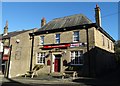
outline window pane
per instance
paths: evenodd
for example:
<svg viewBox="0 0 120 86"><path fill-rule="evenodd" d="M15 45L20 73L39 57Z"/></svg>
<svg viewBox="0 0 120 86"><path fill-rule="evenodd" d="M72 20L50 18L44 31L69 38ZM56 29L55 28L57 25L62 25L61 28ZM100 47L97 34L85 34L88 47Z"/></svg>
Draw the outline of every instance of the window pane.
<svg viewBox="0 0 120 86"><path fill-rule="evenodd" d="M57 44L61 42L60 41L59 39L56 39L56 42Z"/></svg>
<svg viewBox="0 0 120 86"><path fill-rule="evenodd" d="M83 51L71 51L71 64L83 64Z"/></svg>
<svg viewBox="0 0 120 86"><path fill-rule="evenodd" d="M109 39L108 41L108 49L109 47Z"/></svg>
<svg viewBox="0 0 120 86"><path fill-rule="evenodd" d="M56 34L56 38L60 38L60 34Z"/></svg>
<svg viewBox="0 0 120 86"><path fill-rule="evenodd" d="M74 42L78 42L79 40L79 31L75 31L73 35L73 40Z"/></svg>
<svg viewBox="0 0 120 86"><path fill-rule="evenodd" d="M39 63L44 64L45 62L45 52L40 52L42 53L38 53L37 56L37 63Z"/></svg>
<svg viewBox="0 0 120 86"><path fill-rule="evenodd" d="M102 37L102 43L103 41L102 45L105 46L105 40L103 34Z"/></svg>
<svg viewBox="0 0 120 86"><path fill-rule="evenodd" d="M112 41L111 44L111 51L113 49L112 46Z"/></svg>
<svg viewBox="0 0 120 86"><path fill-rule="evenodd" d="M60 43L60 34L56 34L56 43Z"/></svg>
<svg viewBox="0 0 120 86"><path fill-rule="evenodd" d="M43 44L44 44L44 36L40 36L40 43Z"/></svg>

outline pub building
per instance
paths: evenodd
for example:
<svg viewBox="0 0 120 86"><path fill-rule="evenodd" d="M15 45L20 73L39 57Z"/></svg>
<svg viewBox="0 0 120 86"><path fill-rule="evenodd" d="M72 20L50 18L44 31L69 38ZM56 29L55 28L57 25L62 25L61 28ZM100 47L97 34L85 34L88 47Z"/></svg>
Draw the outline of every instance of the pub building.
<svg viewBox="0 0 120 86"><path fill-rule="evenodd" d="M79 76L85 76L89 75L94 76L100 75L101 73L109 71L110 69L114 69L115 65L114 50L114 42L115 40L101 27L101 16L100 9L98 5L96 5L95 12L95 18L96 22L94 23L88 19L85 15L81 14L77 14L54 19L47 23L45 18L42 18L41 23L41 28L37 30L37 31L33 33L29 33L30 36L32 40L31 57L30 62L31 62L30 66L30 70L31 70L37 65L43 65L43 67L37 71L38 74L47 73L45 74L58 73L62 73L66 71L77 71Z"/></svg>

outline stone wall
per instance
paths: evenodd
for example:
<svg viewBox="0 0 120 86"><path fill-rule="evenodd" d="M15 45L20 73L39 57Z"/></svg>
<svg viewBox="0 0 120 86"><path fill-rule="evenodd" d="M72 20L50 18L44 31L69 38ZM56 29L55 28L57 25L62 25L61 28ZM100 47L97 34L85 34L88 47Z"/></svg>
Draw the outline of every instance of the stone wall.
<svg viewBox="0 0 120 86"><path fill-rule="evenodd" d="M32 43L30 39L29 33L33 31L32 30L30 31L25 32L13 37L11 37L10 41L10 45L12 45L11 57L9 70L10 70L9 73L9 77L14 77L24 74L28 71L29 71L30 67L30 63L31 53L31 48L32 44L30 43ZM16 40L20 40L19 44L18 42L17 44Z"/></svg>

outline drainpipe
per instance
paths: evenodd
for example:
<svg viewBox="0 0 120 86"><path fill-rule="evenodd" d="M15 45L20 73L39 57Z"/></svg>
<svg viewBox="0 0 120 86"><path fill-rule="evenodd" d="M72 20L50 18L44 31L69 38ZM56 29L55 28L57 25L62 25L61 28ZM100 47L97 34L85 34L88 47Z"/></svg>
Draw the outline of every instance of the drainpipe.
<svg viewBox="0 0 120 86"><path fill-rule="evenodd" d="M89 46L89 35L88 30L89 28L88 27L84 25L84 26L82 27L86 29L86 33L87 45L87 52L88 64L88 74L90 77L90 71L91 73L90 68L90 59Z"/></svg>
<svg viewBox="0 0 120 86"><path fill-rule="evenodd" d="M10 53L8 63L8 67L7 74L7 78L9 78L10 69L10 65L11 57L12 45L10 45Z"/></svg>
<svg viewBox="0 0 120 86"><path fill-rule="evenodd" d="M30 39L32 39L32 44L31 51L31 55L30 66L30 70L28 71L32 72L32 67L33 57L33 53L34 41L34 34L33 32L30 36Z"/></svg>
<svg viewBox="0 0 120 86"><path fill-rule="evenodd" d="M88 59L88 63L89 73L89 77L90 75L90 71L91 73L90 68L90 64L91 66L90 62L90 58L89 47L89 37L88 28L86 29L87 39L87 51L88 55L87 53Z"/></svg>

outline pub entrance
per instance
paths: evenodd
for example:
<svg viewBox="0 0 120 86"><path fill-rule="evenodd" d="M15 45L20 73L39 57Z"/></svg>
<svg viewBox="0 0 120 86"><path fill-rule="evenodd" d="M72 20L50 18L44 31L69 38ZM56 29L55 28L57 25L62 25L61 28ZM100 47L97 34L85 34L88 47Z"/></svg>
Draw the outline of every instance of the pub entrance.
<svg viewBox="0 0 120 86"><path fill-rule="evenodd" d="M54 65L54 72L60 72L60 67L61 63L60 65L61 54L57 54L56 56L55 54Z"/></svg>

